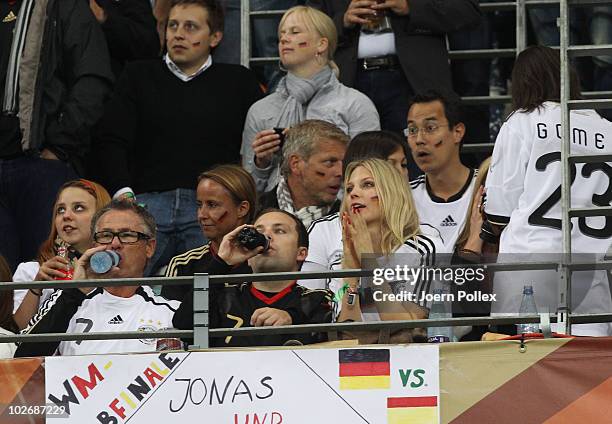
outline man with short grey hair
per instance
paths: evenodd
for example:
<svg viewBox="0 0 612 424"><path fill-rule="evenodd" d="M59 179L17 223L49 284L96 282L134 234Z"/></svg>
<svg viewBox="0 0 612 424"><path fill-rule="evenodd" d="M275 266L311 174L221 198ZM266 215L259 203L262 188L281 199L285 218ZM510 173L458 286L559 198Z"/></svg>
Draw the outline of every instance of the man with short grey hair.
<svg viewBox="0 0 612 424"><path fill-rule="evenodd" d="M153 331L171 327L180 302L156 296L148 286L110 286L93 288L69 288L55 291L33 318L24 332L29 334L106 332L123 331ZM142 278L146 264L152 258L156 245L156 227L154 219L146 209L130 201L115 200L95 214L92 220L93 247L84 252L78 260L74 270L74 280ZM156 341L144 335L141 339L46 342L20 343L14 357L53 355L56 351L63 356L74 355L156 351ZM101 251L114 252L120 260L105 273L94 273L90 261L93 255Z"/></svg>
<svg viewBox="0 0 612 424"><path fill-rule="evenodd" d="M331 213L338 212L340 203L337 198L342 181L342 163L349 139L345 133L333 124L319 120L308 120L296 125L287 131L285 144L282 149L281 178L278 185L270 191L262 194L260 209L271 208L278 208L294 214L303 222L306 227L314 220Z"/></svg>

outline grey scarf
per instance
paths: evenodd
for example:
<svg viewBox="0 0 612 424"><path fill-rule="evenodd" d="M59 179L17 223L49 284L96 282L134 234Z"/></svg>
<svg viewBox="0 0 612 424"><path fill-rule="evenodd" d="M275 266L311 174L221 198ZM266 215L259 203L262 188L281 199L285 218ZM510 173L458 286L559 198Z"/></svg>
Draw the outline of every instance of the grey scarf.
<svg viewBox="0 0 612 424"><path fill-rule="evenodd" d="M287 93L287 98L281 109L276 127L287 128L292 126L304 120L306 116L307 105L318 91L329 81L332 75L332 71L330 67L326 67L310 79L304 79L296 76L290 73L280 81L277 91Z"/></svg>
<svg viewBox="0 0 612 424"><path fill-rule="evenodd" d="M278 204L280 209L292 213L299 218L307 229L313 221L327 215L331 209L331 206L310 206L304 207L296 211L294 207L290 191L285 178L281 177L276 191Z"/></svg>

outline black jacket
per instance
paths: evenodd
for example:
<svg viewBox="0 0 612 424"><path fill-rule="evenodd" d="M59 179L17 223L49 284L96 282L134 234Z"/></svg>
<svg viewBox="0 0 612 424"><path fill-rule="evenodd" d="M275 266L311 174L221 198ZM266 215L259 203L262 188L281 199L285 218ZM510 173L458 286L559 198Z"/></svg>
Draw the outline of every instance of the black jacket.
<svg viewBox="0 0 612 424"><path fill-rule="evenodd" d="M480 22L481 16L477 0L453 0L449 1L431 0L409 0L410 12L408 16L400 16L390 13L391 22L395 38L396 52L405 75L415 92L433 88L448 92L452 87L448 53L446 46L446 33L458 30L465 27L476 26ZM334 22L338 35L338 46L334 58L340 70L340 81L350 87L354 86L357 69L357 55L360 30L359 26L349 29L344 28L343 17L351 0L308 0L307 4L321 10L330 16Z"/></svg>
<svg viewBox="0 0 612 424"><path fill-rule="evenodd" d="M32 120L28 123L31 130L30 137L30 150L35 153L47 148L52 151L62 160L70 162L79 173L83 173L83 159L90 145L90 129L102 114L104 99L111 91L113 79L106 42L100 26L93 16L87 1L82 0L48 0L46 24L44 29L36 87L34 94Z"/></svg>

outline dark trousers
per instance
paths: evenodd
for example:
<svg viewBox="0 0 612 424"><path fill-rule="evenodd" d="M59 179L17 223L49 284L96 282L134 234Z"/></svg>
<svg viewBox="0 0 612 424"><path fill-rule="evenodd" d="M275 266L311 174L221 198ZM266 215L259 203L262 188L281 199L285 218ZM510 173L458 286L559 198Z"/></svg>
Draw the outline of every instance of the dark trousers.
<svg viewBox="0 0 612 424"><path fill-rule="evenodd" d="M374 104L379 114L382 129L399 133L403 136L403 131L407 126L407 116L409 100L414 94L413 90L400 67L391 69L365 70L358 68L355 84L355 88L368 96ZM412 180L423 173L416 165L412 157L408 157L408 162L409 178Z"/></svg>
<svg viewBox="0 0 612 424"><path fill-rule="evenodd" d="M29 157L19 157L12 159L0 159L0 254L6 258L13 271L20 262L27 261L34 259L42 242L47 238L51 227L51 222L53 215L53 207L58 190L65 182L78 178L71 166L65 162Z"/></svg>

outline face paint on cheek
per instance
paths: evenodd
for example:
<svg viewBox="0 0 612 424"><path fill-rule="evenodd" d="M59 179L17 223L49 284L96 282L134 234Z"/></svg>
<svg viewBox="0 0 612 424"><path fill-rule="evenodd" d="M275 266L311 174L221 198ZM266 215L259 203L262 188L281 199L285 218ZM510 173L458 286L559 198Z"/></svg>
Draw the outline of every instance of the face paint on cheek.
<svg viewBox="0 0 612 424"><path fill-rule="evenodd" d="M193 45L191 46L196 47L198 46L202 43L200 42L196 42L191 44Z"/></svg>
<svg viewBox="0 0 612 424"><path fill-rule="evenodd" d="M434 147L439 147L443 142L443 140L440 140L434 144Z"/></svg>
<svg viewBox="0 0 612 424"><path fill-rule="evenodd" d="M298 43L298 47L299 47L303 48L308 47L308 43L306 42L300 42L302 43Z"/></svg>

